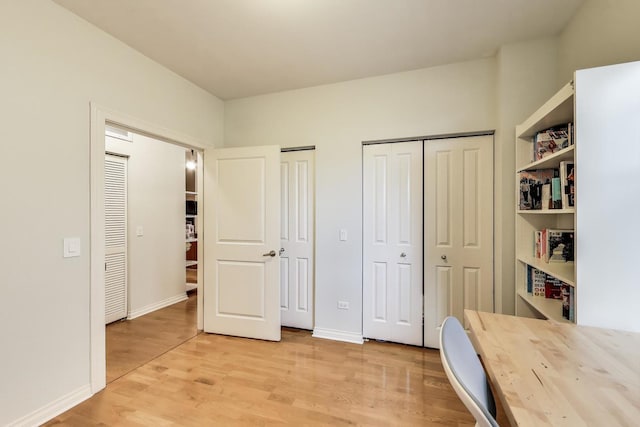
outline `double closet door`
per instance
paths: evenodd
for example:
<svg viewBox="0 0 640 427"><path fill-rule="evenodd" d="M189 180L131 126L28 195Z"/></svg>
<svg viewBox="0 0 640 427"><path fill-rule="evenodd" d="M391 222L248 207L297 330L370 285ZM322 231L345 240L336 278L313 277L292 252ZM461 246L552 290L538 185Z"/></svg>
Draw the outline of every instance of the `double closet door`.
<svg viewBox="0 0 640 427"><path fill-rule="evenodd" d="M363 147L364 182L363 219L363 336L369 338L437 348L440 325L446 316L454 315L462 321L464 308L493 312L493 135L369 145Z"/></svg>

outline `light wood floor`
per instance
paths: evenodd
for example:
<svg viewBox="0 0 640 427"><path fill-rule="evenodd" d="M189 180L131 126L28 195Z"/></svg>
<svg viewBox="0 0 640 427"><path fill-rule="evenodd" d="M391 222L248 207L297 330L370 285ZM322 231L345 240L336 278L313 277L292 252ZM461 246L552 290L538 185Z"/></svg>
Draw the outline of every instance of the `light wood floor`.
<svg viewBox="0 0 640 427"><path fill-rule="evenodd" d="M183 343L197 334L197 298L195 292L191 292L187 300L153 312L138 318L129 321L115 322L106 326L106 352L107 384Z"/></svg>
<svg viewBox="0 0 640 427"><path fill-rule="evenodd" d="M438 351L388 343L370 342L359 345L312 338L310 332L284 328L280 344L218 335L200 334L181 345L109 384L105 390L48 423L47 425L92 426L192 426L215 425L411 425L472 426L474 421L452 390L443 372Z"/></svg>

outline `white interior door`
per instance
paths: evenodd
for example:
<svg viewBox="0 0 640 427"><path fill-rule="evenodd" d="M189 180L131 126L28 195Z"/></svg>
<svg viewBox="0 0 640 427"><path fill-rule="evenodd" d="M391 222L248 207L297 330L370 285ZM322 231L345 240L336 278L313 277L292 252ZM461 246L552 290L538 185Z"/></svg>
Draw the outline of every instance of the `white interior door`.
<svg viewBox="0 0 640 427"><path fill-rule="evenodd" d="M314 180L314 150L301 150L281 153L281 178L281 223L280 227L281 239L280 265L281 269L280 281L281 285L280 293L281 325L309 330L313 329L314 311L314 213L315 209Z"/></svg>
<svg viewBox="0 0 640 427"><path fill-rule="evenodd" d="M425 141L425 341L425 346L439 348L439 330L445 316L454 315L463 323L463 309L469 309L494 312L493 255L493 135Z"/></svg>
<svg viewBox="0 0 640 427"><path fill-rule="evenodd" d="M422 323L423 303L422 293L423 197L422 141L369 145L363 147L364 178L363 229L363 333L364 337L422 346L423 342L423 327Z"/></svg>
<svg viewBox="0 0 640 427"><path fill-rule="evenodd" d="M280 235L280 148L276 146L263 146L207 150L204 156L204 208L202 215L204 222L204 328L206 332L277 341L280 341L280 269L278 258Z"/></svg>
<svg viewBox="0 0 640 427"><path fill-rule="evenodd" d="M127 317L128 312L127 293L127 158L106 154L105 159L105 202L104 206L105 210L105 324Z"/></svg>

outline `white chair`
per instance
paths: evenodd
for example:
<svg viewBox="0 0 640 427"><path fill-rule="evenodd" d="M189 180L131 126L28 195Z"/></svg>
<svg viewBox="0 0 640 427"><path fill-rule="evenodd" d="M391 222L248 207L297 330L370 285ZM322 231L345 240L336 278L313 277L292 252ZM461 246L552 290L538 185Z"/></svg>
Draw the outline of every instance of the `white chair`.
<svg viewBox="0 0 640 427"><path fill-rule="evenodd" d="M447 317L442 324L440 332L440 355L445 372L453 388L466 407L476 420L476 426L483 427L497 427L495 402L486 377L485 373L471 342L460 322L454 317Z"/></svg>

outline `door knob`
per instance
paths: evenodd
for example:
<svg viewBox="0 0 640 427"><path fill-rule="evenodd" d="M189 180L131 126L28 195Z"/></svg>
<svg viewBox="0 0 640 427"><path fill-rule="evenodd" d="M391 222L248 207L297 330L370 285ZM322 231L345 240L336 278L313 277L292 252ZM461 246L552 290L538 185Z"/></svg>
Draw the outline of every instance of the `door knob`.
<svg viewBox="0 0 640 427"><path fill-rule="evenodd" d="M447 261L447 256L445 255L441 255L441 259L445 261Z"/></svg>
<svg viewBox="0 0 640 427"><path fill-rule="evenodd" d="M275 257L276 255L276 251L274 250L269 251L271 252L265 253L261 256L266 256Z"/></svg>
<svg viewBox="0 0 640 427"><path fill-rule="evenodd" d="M403 253L400 254L400 257L405 258L406 258L407 254L403 252Z"/></svg>

